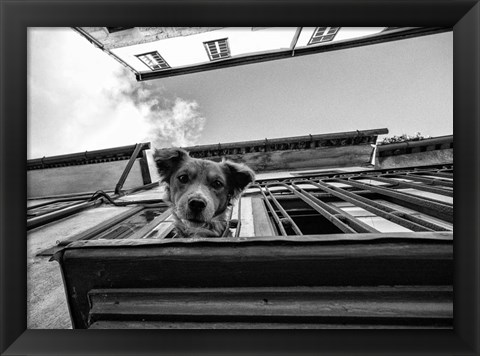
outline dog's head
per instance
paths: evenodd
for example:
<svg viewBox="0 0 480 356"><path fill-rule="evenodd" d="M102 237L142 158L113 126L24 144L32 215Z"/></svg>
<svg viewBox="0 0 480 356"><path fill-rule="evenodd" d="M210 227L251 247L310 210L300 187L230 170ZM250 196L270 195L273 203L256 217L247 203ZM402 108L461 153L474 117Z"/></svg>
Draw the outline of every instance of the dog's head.
<svg viewBox="0 0 480 356"><path fill-rule="evenodd" d="M218 163L212 161L192 158L186 151L176 148L155 150L154 159L162 179L167 185L167 197L174 206L176 214L180 219L189 221L193 225L199 225L210 222L214 218L224 213L231 199L238 197L245 187L255 179L254 172L247 166L229 161Z"/></svg>

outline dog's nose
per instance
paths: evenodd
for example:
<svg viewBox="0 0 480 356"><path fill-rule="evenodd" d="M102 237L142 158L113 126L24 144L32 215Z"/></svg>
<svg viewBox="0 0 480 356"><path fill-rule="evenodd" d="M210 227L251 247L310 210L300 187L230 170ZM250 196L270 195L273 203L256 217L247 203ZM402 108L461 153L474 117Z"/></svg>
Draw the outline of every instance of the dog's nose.
<svg viewBox="0 0 480 356"><path fill-rule="evenodd" d="M203 210L206 206L205 202L203 200L197 199L190 199L189 202L189 208L194 211L199 211Z"/></svg>

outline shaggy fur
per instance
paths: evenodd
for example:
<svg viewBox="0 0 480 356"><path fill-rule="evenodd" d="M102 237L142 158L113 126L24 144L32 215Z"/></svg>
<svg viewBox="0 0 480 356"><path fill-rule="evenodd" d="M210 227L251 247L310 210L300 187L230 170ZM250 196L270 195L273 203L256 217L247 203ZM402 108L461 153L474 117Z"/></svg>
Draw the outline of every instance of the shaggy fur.
<svg viewBox="0 0 480 356"><path fill-rule="evenodd" d="M187 151L177 148L155 150L154 157L159 173L166 184L166 198L172 205L176 231L180 237L221 237L227 227L227 219L232 200L237 198L249 183L253 182L255 178L254 172L245 165L224 160L220 163L190 157Z"/></svg>

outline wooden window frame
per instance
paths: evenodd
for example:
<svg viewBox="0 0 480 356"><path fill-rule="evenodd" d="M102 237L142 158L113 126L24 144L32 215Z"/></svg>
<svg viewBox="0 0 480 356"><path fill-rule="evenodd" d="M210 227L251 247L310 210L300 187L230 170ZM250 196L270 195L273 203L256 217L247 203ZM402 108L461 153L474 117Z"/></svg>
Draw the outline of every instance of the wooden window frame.
<svg viewBox="0 0 480 356"><path fill-rule="evenodd" d="M333 40L338 33L341 28L342 27L316 27L307 45L314 45L333 41ZM323 33L319 35L319 30L321 29L324 28ZM329 33L333 29L334 33Z"/></svg>
<svg viewBox="0 0 480 356"><path fill-rule="evenodd" d="M135 56L152 71L156 71L169 69L171 68L164 58L160 55L158 51L152 51L150 52L144 53L136 55ZM147 58L141 58L144 57L148 56L151 55L157 63L157 65L153 66L145 59ZM154 57L159 57L157 58Z"/></svg>
<svg viewBox="0 0 480 356"><path fill-rule="evenodd" d="M219 39L211 41L207 41L203 43L210 61L216 61L229 58L231 57L231 53L228 38L221 38L223 39ZM210 46L212 44L214 44L216 49L218 53L212 53ZM219 48L223 43L226 47L226 52L221 52L223 51Z"/></svg>

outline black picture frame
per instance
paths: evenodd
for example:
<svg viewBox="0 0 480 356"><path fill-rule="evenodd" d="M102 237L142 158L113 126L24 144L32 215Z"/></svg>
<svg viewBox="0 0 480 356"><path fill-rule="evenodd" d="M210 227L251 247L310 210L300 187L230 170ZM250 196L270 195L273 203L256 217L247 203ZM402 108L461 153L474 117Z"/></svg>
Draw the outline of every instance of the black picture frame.
<svg viewBox="0 0 480 356"><path fill-rule="evenodd" d="M5 355L45 354L49 355L88 354L138 355L143 354L274 354L355 354L476 355L480 354L479 333L479 280L479 180L480 16L480 4L473 0L435 0L397 1L360 0L314 1L305 0L289 1L248 0L150 1L119 0L115 1L29 1L1 0L1 79L0 164L1 298L0 351ZM231 26L314 26L319 23L337 24L343 26L452 26L454 39L455 228L454 241L455 280L454 285L454 329L439 331L426 330L412 331L325 330L313 331L176 331L146 330L142 331L26 330L26 226L25 222L27 123L27 27L131 25L198 26L226 25Z"/></svg>

